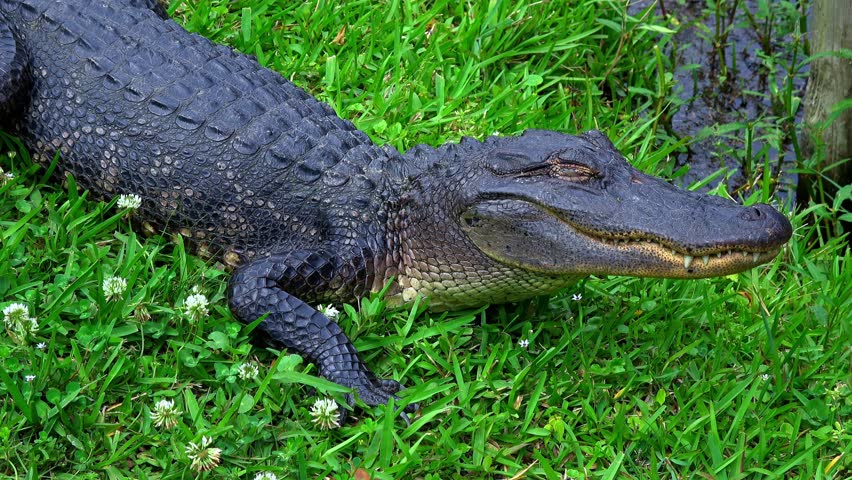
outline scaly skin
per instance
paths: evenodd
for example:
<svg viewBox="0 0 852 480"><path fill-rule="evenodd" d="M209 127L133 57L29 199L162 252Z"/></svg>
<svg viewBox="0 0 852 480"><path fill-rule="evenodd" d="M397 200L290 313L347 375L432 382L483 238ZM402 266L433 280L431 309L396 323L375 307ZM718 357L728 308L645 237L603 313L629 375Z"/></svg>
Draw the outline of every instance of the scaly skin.
<svg viewBox="0 0 852 480"><path fill-rule="evenodd" d="M310 306L319 302L351 302L395 279L389 299L401 304L423 294L434 308L455 308L518 300L555 291L591 273L696 278L742 271L774 258L791 233L790 222L766 204L746 208L728 201L678 189L632 168L603 134L595 131L576 136L540 131L438 147L418 146L404 154L374 145L365 134L276 73L260 67L255 60L181 29L153 0L60 1L0 0L0 120L2 127L21 137L37 161L47 166L59 151L59 175L72 174L81 186L106 199L127 192L142 196L142 229L177 231L198 249L236 267L228 292L233 313L245 323L267 315L259 327L274 341L316 363L322 376L351 388L370 406L387 402L401 387L396 381L379 379L365 366L339 326Z"/></svg>

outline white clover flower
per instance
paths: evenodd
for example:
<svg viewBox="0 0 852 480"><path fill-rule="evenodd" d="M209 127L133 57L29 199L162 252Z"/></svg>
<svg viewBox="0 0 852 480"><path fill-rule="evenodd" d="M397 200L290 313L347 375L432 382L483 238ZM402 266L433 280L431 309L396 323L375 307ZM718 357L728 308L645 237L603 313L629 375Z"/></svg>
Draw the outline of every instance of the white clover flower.
<svg viewBox="0 0 852 480"><path fill-rule="evenodd" d="M129 209L133 210L137 209L141 206L142 200L140 196L136 194L121 194L118 198L116 206L121 209Z"/></svg>
<svg viewBox="0 0 852 480"><path fill-rule="evenodd" d="M173 401L168 399L162 399L156 403L151 413L151 418L155 426L169 429L175 426L178 422L178 417L182 412L175 407Z"/></svg>
<svg viewBox="0 0 852 480"><path fill-rule="evenodd" d="M522 348L526 349L529 345L529 340L527 339L521 339L520 341L519 339L518 345Z"/></svg>
<svg viewBox="0 0 852 480"><path fill-rule="evenodd" d="M185 305L186 314L194 321L198 321L207 316L209 312L208 309L209 302L206 296L200 293L193 293L186 298Z"/></svg>
<svg viewBox="0 0 852 480"><path fill-rule="evenodd" d="M7 327L11 327L15 324L24 322L30 319L27 305L20 303L12 303L3 309L4 321Z"/></svg>
<svg viewBox="0 0 852 480"><path fill-rule="evenodd" d="M826 389L826 396L829 401L828 403L832 404L836 403L840 400L850 395L851 392L847 384L843 382L839 382L831 389ZM833 411L836 408L832 408Z"/></svg>
<svg viewBox="0 0 852 480"><path fill-rule="evenodd" d="M121 277L115 276L111 276L103 280L102 287L106 300L111 301L120 298L127 288L127 281Z"/></svg>
<svg viewBox="0 0 852 480"><path fill-rule="evenodd" d="M151 315L146 306L140 303L134 308L134 312L133 314L136 319L140 322L146 322L151 319Z"/></svg>
<svg viewBox="0 0 852 480"><path fill-rule="evenodd" d="M238 370L238 376L240 379L247 380L255 378L259 375L259 369L256 363L252 362L247 362L239 365Z"/></svg>
<svg viewBox="0 0 852 480"><path fill-rule="evenodd" d="M328 305L317 305L317 310L331 320L334 321L339 317L340 311L332 305L330 304Z"/></svg>
<svg viewBox="0 0 852 480"><path fill-rule="evenodd" d="M572 300L574 301L578 301L582 300L582 294L578 293L572 295Z"/></svg>
<svg viewBox="0 0 852 480"><path fill-rule="evenodd" d="M25 375L24 379L25 379L26 382L31 382L37 377L34 375Z"/></svg>
<svg viewBox="0 0 852 480"><path fill-rule="evenodd" d="M13 173L11 172L5 172L1 167L0 170L0 187L1 187L12 181L15 177Z"/></svg>
<svg viewBox="0 0 852 480"><path fill-rule="evenodd" d="M38 330L38 325L37 321L34 317L30 317L27 305L20 303L12 303L3 309L4 322L6 327L12 336L18 339L24 339L26 335L34 332Z"/></svg>
<svg viewBox="0 0 852 480"><path fill-rule="evenodd" d="M270 472L259 472L254 478L254 480L278 480L278 478L274 473Z"/></svg>
<svg viewBox="0 0 852 480"><path fill-rule="evenodd" d="M198 445L191 441L186 448L186 452L191 462L191 467L199 472L213 470L220 462L221 449L209 446L212 442L211 437L203 436Z"/></svg>
<svg viewBox="0 0 852 480"><path fill-rule="evenodd" d="M326 430L339 427L338 405L333 399L327 398L322 398L315 401L311 409L310 413L312 417L312 422L322 429Z"/></svg>
<svg viewBox="0 0 852 480"><path fill-rule="evenodd" d="M7 152L8 159L13 159L16 157L17 153L16 151L11 151Z"/></svg>

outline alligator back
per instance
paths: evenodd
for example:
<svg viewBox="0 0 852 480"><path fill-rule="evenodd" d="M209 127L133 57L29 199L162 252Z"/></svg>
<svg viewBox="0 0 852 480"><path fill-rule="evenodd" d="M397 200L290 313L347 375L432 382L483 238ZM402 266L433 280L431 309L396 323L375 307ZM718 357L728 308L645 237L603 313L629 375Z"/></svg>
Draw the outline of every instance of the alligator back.
<svg viewBox="0 0 852 480"><path fill-rule="evenodd" d="M333 236L360 236L362 227L371 220L363 212L377 212L378 172L395 151L375 146L364 133L276 73L261 67L254 59L189 32L147 7L156 3L148 0L112 2L0 0L0 22L10 27L26 62L18 89L0 109L11 113L11 129L23 138L39 163L49 164L59 150L59 170L71 173L82 187L106 198L130 193L142 196L141 218L157 228L171 228L188 237L191 242L213 250L234 252L244 259L283 248L310 248Z"/></svg>

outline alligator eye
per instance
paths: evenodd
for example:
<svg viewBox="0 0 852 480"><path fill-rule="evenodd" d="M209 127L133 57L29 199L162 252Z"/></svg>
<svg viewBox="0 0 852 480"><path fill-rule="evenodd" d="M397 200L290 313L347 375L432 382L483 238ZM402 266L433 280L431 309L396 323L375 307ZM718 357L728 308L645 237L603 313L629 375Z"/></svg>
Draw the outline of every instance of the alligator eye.
<svg viewBox="0 0 852 480"><path fill-rule="evenodd" d="M566 180L576 182L583 182L595 178L600 178L601 174L596 170L585 165L572 162L555 162L551 164L550 171L550 175Z"/></svg>

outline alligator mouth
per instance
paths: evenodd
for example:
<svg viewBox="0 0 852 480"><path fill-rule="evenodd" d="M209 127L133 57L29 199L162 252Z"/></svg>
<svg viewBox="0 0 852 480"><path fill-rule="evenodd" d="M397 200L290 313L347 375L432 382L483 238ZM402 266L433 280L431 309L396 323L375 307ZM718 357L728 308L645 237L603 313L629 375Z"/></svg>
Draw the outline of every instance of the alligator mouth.
<svg viewBox="0 0 852 480"><path fill-rule="evenodd" d="M653 265L644 269L637 265L640 271L631 273L637 276L661 276L679 278L693 278L726 275L740 272L773 260L780 252L783 245L775 245L762 248L725 245L714 247L689 248L669 241L648 236L612 235L602 232L588 230L563 219L570 227L593 242L604 245L608 250L622 253L627 257L639 257L654 258Z"/></svg>
<svg viewBox="0 0 852 480"><path fill-rule="evenodd" d="M741 272L772 260L781 251L783 235L758 235L759 232L744 231L741 235L729 234L730 240L726 241L721 233L716 235L723 239L714 244L709 242L692 244L675 241L662 235L645 232L609 232L572 221L565 212L523 199L510 198L484 201L462 214L461 227L478 249L495 260L527 270L553 275L623 275L659 278L702 278L728 275ZM689 226L684 226L685 234L690 232Z"/></svg>

